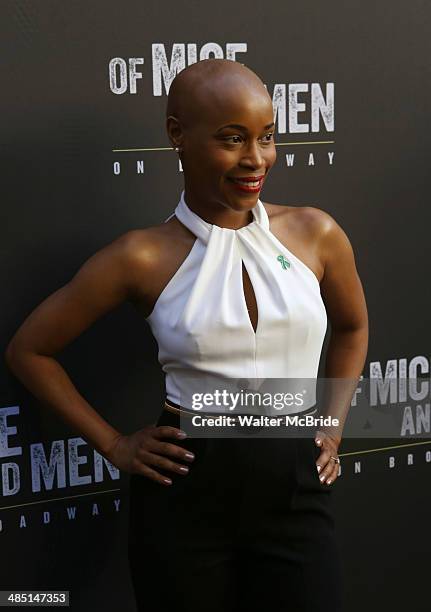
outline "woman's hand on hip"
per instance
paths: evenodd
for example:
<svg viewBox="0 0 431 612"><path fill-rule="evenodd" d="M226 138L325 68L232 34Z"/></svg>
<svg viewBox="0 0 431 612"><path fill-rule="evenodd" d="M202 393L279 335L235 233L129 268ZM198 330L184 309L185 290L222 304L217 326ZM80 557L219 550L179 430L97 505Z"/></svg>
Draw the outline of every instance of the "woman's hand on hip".
<svg viewBox="0 0 431 612"><path fill-rule="evenodd" d="M315 443L322 451L316 461L316 467L319 473L319 477L322 483L329 485L335 481L339 474L339 462L334 461L334 458L338 458L338 448L341 440L338 438L322 431L317 431L315 437Z"/></svg>
<svg viewBox="0 0 431 612"><path fill-rule="evenodd" d="M129 435L119 435L105 457L120 470L133 474L140 474L158 483L166 485L172 484L171 480L152 468L161 468L178 474L187 475L188 467L178 462L184 461L189 463L194 460L194 455L182 447L167 441L169 439L182 439L186 437L180 429L166 425L161 426L149 425Z"/></svg>

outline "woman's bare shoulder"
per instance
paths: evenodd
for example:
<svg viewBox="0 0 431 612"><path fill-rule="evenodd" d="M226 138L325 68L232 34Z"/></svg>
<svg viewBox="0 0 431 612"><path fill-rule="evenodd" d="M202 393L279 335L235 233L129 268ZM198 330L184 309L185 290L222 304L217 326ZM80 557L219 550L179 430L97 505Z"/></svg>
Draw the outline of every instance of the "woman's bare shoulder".
<svg viewBox="0 0 431 612"><path fill-rule="evenodd" d="M125 255L132 262L134 261L150 265L155 261L159 261L161 256L165 254L169 248L172 252L172 245L175 244L176 248L182 244L188 245L196 237L174 217L168 221L148 227L130 230L119 236L116 241L123 250Z"/></svg>
<svg viewBox="0 0 431 612"><path fill-rule="evenodd" d="M289 227L290 231L297 231L298 233L307 232L314 235L322 235L330 229L337 222L329 213L318 207L310 205L288 205L268 203L265 202L264 205L267 211L270 223L277 227L284 228Z"/></svg>
<svg viewBox="0 0 431 612"><path fill-rule="evenodd" d="M127 285L127 293L130 300L137 302L151 302L153 296L160 288L160 283L164 283L175 271L190 251L196 238L193 234L174 217L168 221L157 225L131 230L118 237L116 241L121 251L121 258L123 263L124 281Z"/></svg>

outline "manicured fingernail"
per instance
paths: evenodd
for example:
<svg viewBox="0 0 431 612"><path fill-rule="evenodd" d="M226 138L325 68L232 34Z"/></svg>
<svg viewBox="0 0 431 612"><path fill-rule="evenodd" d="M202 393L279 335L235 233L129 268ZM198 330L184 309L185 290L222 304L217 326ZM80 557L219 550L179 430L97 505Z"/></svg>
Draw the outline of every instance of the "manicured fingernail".
<svg viewBox="0 0 431 612"><path fill-rule="evenodd" d="M320 478L320 481L323 482L325 478L325 477L323 474Z"/></svg>
<svg viewBox="0 0 431 612"><path fill-rule="evenodd" d="M182 431L177 432L177 437L183 439L187 437L187 433L181 430Z"/></svg>
<svg viewBox="0 0 431 612"><path fill-rule="evenodd" d="M187 473L188 471L189 473L189 468L185 466L180 466L180 470Z"/></svg>
<svg viewBox="0 0 431 612"><path fill-rule="evenodd" d="M163 481L167 484L172 484L172 481L169 479L168 478L164 478Z"/></svg>
<svg viewBox="0 0 431 612"><path fill-rule="evenodd" d="M193 455L195 454L190 453L186 453L185 456L187 459L192 460L193 460L195 456Z"/></svg>
<svg viewBox="0 0 431 612"><path fill-rule="evenodd" d="M329 485L332 481L329 479L328 481L327 479L327 484Z"/></svg>
<svg viewBox="0 0 431 612"><path fill-rule="evenodd" d="M320 473L321 467L320 465L317 465L317 469L318 473Z"/></svg>

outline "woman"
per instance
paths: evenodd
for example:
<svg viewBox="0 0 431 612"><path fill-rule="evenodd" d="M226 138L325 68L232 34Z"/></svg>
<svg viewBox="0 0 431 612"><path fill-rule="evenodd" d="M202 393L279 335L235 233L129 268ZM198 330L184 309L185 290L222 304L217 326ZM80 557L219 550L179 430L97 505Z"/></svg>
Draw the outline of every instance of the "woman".
<svg viewBox="0 0 431 612"><path fill-rule="evenodd" d="M179 426L191 409L182 399L191 391L189 373L244 377L316 377L328 312L332 330L327 356L325 377L357 379L362 371L367 350L368 326L365 300L348 237L330 215L315 207L293 207L260 202L258 195L275 160L273 104L260 78L243 64L214 58L191 65L176 76L169 91L166 130L183 166L185 188L173 215L158 226L128 232L91 257L68 284L50 296L25 320L8 346L7 361L12 370L39 399L50 406L118 468L131 474L129 540L129 562L139 610L219 611L260 610L266 604L273 610L340 610L341 575L331 507L331 488L338 475L340 435L318 431L314 439L184 437ZM113 429L83 398L53 356L99 318L125 300L133 301L146 317L159 344L159 360L166 374L166 403L156 423L127 436Z"/></svg>

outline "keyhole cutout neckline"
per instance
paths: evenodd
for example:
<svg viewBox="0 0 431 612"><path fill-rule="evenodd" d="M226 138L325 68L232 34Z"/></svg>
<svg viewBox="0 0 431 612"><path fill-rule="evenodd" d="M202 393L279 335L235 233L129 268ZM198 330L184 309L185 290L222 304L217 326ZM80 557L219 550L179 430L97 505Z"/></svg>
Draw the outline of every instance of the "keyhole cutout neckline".
<svg viewBox="0 0 431 612"><path fill-rule="evenodd" d="M261 244L261 238L256 236L266 236L270 239L270 243L275 246L292 261L311 278L320 295L320 285L319 280L311 268L310 268L284 245L270 230L268 213L259 198L255 207L251 209L254 220L247 225L238 229L224 228L208 222L192 211L187 205L184 198L184 190L182 190L180 200L175 209L168 217L165 222L176 216L179 222L187 228L196 238L190 250L176 271L167 283L156 300L150 313L145 319L150 322L155 319L157 311L166 300L168 293L179 280L188 268L188 264L202 244L215 250L212 255L218 257L219 253L215 244L223 248L223 244L230 243L229 236L241 243L250 244L257 238L256 245ZM243 315L254 336L259 334L261 326L261 318L259 298L250 279L250 274L246 267L243 255L239 254L241 269L238 277L238 296L241 300ZM250 308L248 304L245 289L247 285L248 289ZM263 235L256 232L259 227L263 230ZM252 276L256 275L254 268ZM251 314L256 316L252 319Z"/></svg>
<svg viewBox="0 0 431 612"><path fill-rule="evenodd" d="M226 228L217 225L206 221L191 209L187 204L185 200L185 191L183 190L181 194L180 201L173 214L184 225L199 239L207 245L213 231L233 233L236 237L246 234L258 224L269 232L269 218L262 202L258 199L256 205L251 210L254 219L246 225L238 229ZM259 312L255 289L254 288L242 257L240 257L241 261L241 290L243 302L246 313L251 330L256 337L259 329Z"/></svg>
<svg viewBox="0 0 431 612"><path fill-rule="evenodd" d="M242 287L241 287L245 305L248 315L251 327L256 336L259 323L259 314L255 292L250 278L243 260L241 260L242 264ZM248 297L245 286L245 284L251 293ZM247 302L247 297L251 300L250 306Z"/></svg>

